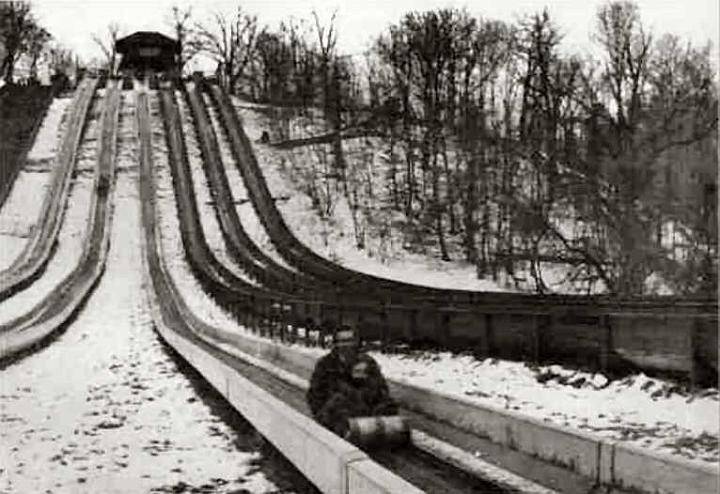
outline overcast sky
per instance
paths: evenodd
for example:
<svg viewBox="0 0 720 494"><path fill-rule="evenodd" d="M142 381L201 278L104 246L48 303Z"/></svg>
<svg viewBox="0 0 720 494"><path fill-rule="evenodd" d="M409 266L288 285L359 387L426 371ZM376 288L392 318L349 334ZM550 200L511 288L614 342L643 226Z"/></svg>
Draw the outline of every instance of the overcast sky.
<svg viewBox="0 0 720 494"><path fill-rule="evenodd" d="M275 26L282 20L290 17L309 18L312 10L316 9L322 18L328 19L335 8L338 12L339 48L345 53L359 53L366 49L370 40L392 23L397 22L403 13L413 10L424 10L448 6L465 7L476 16L512 21L525 14L529 14L547 6L565 36L563 43L565 50L575 52L588 52L591 48L590 34L594 29L594 14L603 0L473 0L465 1L445 0L246 0L241 3L246 10L258 15L260 23ZM67 0L34 0L33 3L42 23L62 43L86 59L101 55L91 39L92 33L105 33L108 22L117 21L126 33L142 30L155 30L169 33L167 21L172 4L187 5L185 0L123 0L95 0L89 1ZM717 59L719 13L717 0L639 0L642 19L656 34L672 32L701 45L711 40L713 44L713 54ZM223 1L195 2L193 8L197 19L205 19L211 10L230 10L239 2Z"/></svg>

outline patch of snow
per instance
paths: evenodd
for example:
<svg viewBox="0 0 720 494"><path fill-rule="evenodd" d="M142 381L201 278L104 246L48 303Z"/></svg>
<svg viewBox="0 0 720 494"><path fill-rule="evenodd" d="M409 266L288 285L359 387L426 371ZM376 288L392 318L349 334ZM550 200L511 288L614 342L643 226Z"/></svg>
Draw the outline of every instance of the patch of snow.
<svg viewBox="0 0 720 494"><path fill-rule="evenodd" d="M659 273L653 272L646 278L645 283L645 287L646 293L650 293L658 295L673 295L674 292L665 279Z"/></svg>
<svg viewBox="0 0 720 494"><path fill-rule="evenodd" d="M718 389L694 393L684 392L670 382L649 378L642 374L611 382L606 376L568 369L558 365L534 368L522 363L491 359L479 360L469 355L456 355L444 352L409 352L402 354L371 352L387 377L445 393L463 397L479 403L503 407L542 421L587 432L660 452L676 454L698 463L717 462L719 458L717 437L720 411ZM238 324L203 293L184 260L168 171L157 168L161 198L158 205L161 209L164 253L183 297L198 316L208 323L239 331L252 338L260 338ZM294 345L298 350L315 355L323 355L327 350ZM257 138L258 127L249 125L250 137ZM253 115L244 114L245 121L251 120ZM283 192L271 185L273 193ZM278 180L281 186L290 187Z"/></svg>
<svg viewBox="0 0 720 494"><path fill-rule="evenodd" d="M377 240L383 246L374 250L381 253L371 257L368 253L369 249L361 250L357 248L351 218L351 209L344 195L338 192L333 198L335 205L330 218L323 220L313 208L311 200L298 188L301 184L290 181L286 163L288 154L257 142L267 125L263 123L263 116L243 105L236 106L242 118L247 135L254 143L254 149L266 180L273 196L287 198L276 203L287 224L298 239L319 254L352 269L387 278L427 286L485 291L515 291L509 286L500 284L491 280L478 279L475 267L468 263L459 261L444 262L430 256L408 252L401 241L391 241L387 238Z"/></svg>
<svg viewBox="0 0 720 494"><path fill-rule="evenodd" d="M720 458L717 441L706 441L707 437L717 437L719 432L720 409L718 389L694 393L684 392L671 382L647 377L643 374L635 375L622 380L610 381L603 375L563 368L559 365L534 368L523 363L491 359L479 360L472 356L451 354L447 352L411 352L403 354L372 353L387 377L432 390L463 397L480 404L490 404L518 412L542 421L589 432L607 438L625 442L660 452L678 454L698 463L712 462L717 463ZM676 444L685 444L681 450Z"/></svg>
<svg viewBox="0 0 720 494"><path fill-rule="evenodd" d="M647 378L643 374L620 381L610 381L602 374L592 374L555 365L533 369L522 363L492 359L478 360L473 357L440 352L412 352L407 354L372 353L387 377L429 389L466 398L478 403L504 407L545 422L580 430L662 452L678 454L697 462L718 462L718 444L707 439L718 436L718 393L715 389L696 396L673 391L672 383ZM246 338L262 338L240 325L203 292L184 259L167 171L157 170L163 197L158 203L162 214L163 251L181 295L195 314L206 323L242 333ZM294 348L305 353L318 356L325 354L327 350L293 344Z"/></svg>

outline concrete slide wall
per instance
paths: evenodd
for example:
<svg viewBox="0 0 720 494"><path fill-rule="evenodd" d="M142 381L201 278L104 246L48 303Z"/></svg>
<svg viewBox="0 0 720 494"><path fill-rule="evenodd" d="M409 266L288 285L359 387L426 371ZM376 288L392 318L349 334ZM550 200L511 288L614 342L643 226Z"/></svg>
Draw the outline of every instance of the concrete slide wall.
<svg viewBox="0 0 720 494"><path fill-rule="evenodd" d="M568 468L603 484L621 486L651 493L699 493L716 494L718 490L720 476L718 468L711 465L699 466L676 457L654 453L542 422L502 408L479 404L457 397L444 395L406 383L389 381L391 392L404 406L482 437ZM310 378L317 357L286 345L223 331L215 337L231 344L246 353L269 362L304 379Z"/></svg>

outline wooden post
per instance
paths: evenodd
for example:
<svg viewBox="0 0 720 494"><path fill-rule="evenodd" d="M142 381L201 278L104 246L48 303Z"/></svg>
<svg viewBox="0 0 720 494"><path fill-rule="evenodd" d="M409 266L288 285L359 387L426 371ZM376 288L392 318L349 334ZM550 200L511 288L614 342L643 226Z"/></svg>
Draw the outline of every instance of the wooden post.
<svg viewBox="0 0 720 494"><path fill-rule="evenodd" d="M494 321L493 317L491 313L484 314L485 326L485 346L484 351L485 355L490 356L495 356L494 331Z"/></svg>
<svg viewBox="0 0 720 494"><path fill-rule="evenodd" d="M260 305L257 310L256 321L257 331L260 336L265 336L265 310L264 305Z"/></svg>
<svg viewBox="0 0 720 494"><path fill-rule="evenodd" d="M361 339L363 338L364 326L365 328L363 312L358 310L357 314L356 325L358 335L360 335Z"/></svg>
<svg viewBox="0 0 720 494"><path fill-rule="evenodd" d="M688 337L689 367L690 386L691 390L695 390L701 383L701 374L696 357L696 349L698 341L696 328L698 324L696 319L690 326Z"/></svg>
<svg viewBox="0 0 720 494"><path fill-rule="evenodd" d="M311 346L310 331L315 329L316 324L317 326L314 309L314 305L308 302L306 305L306 314L308 314L305 319L304 330L305 328L304 339L304 346Z"/></svg>
<svg viewBox="0 0 720 494"><path fill-rule="evenodd" d="M297 339L298 317L297 310L297 306L295 302L292 302L290 306L290 311L291 315L290 316L291 324L289 332L289 338L290 343L294 343Z"/></svg>
<svg viewBox="0 0 720 494"><path fill-rule="evenodd" d="M451 342L450 337L450 320L453 315L449 312L444 311L440 313L440 341L445 347L449 347Z"/></svg>
<svg viewBox="0 0 720 494"><path fill-rule="evenodd" d="M532 333L532 339L531 343L532 349L532 358L535 363L540 363L545 358L544 351L544 334L551 326L554 319L552 315L535 315L535 322Z"/></svg>
<svg viewBox="0 0 720 494"><path fill-rule="evenodd" d="M540 315L535 315L533 318L534 322L532 331L530 344L532 356L533 363L539 363L539 358L540 354L539 347L540 334L543 330L543 326L544 322L543 320L544 316Z"/></svg>
<svg viewBox="0 0 720 494"><path fill-rule="evenodd" d="M325 334L324 308L322 303L318 303L318 322L319 320L318 329L318 336L319 344L321 348L325 348Z"/></svg>
<svg viewBox="0 0 720 494"><path fill-rule="evenodd" d="M248 327L252 333L256 333L257 331L256 318L255 310L256 309L252 308L248 311Z"/></svg>
<svg viewBox="0 0 720 494"><path fill-rule="evenodd" d="M386 308L383 304L380 307L381 331L382 347L384 350L388 346L390 339L390 333L388 323L388 317Z"/></svg>
<svg viewBox="0 0 720 494"><path fill-rule="evenodd" d="M600 351L600 367L601 371L606 372L612 369L613 364L611 360L611 356L613 351L613 337L612 320L610 314L604 314L599 318L600 322L601 339L602 345Z"/></svg>
<svg viewBox="0 0 720 494"><path fill-rule="evenodd" d="M310 327L312 324L312 319L308 317L306 317L304 322L303 323L303 331L302 342L304 346L310 346L310 342L309 337Z"/></svg>
<svg viewBox="0 0 720 494"><path fill-rule="evenodd" d="M344 306L341 300L339 289L336 287L335 297L337 314L337 328L341 328L343 325Z"/></svg>
<svg viewBox="0 0 720 494"><path fill-rule="evenodd" d="M242 309L241 318L241 324L246 328L244 329L250 330L249 310L245 305Z"/></svg>
<svg viewBox="0 0 720 494"><path fill-rule="evenodd" d="M268 336L272 337L272 302L266 302L264 306L263 313L263 336Z"/></svg>
<svg viewBox="0 0 720 494"><path fill-rule="evenodd" d="M284 299L281 299L279 302L278 320L279 328L279 337L281 342L286 342L286 334L288 326L288 318L286 314L286 305Z"/></svg>
<svg viewBox="0 0 720 494"><path fill-rule="evenodd" d="M266 336L272 339L275 335L275 321L273 303L269 302L266 307L265 311L266 331Z"/></svg>
<svg viewBox="0 0 720 494"><path fill-rule="evenodd" d="M417 337L418 332L417 323L418 310L413 308L409 310L408 318L409 340L414 341Z"/></svg>

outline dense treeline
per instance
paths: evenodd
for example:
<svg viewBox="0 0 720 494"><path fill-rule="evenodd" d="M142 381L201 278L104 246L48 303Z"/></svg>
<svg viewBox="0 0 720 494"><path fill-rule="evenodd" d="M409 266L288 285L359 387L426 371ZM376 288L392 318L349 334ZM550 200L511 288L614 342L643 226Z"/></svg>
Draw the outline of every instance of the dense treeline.
<svg viewBox="0 0 720 494"><path fill-rule="evenodd" d="M659 181L662 156L714 137L717 125L717 93L708 47L698 49L669 34L656 39L643 28L637 7L631 2L611 2L598 10L596 39L601 52L600 59L586 60L560 52L560 33L545 10L513 25L470 17L465 11L445 10L408 14L375 44L370 92L374 108L384 108L378 121L402 147L406 166L392 182L398 183L396 203L409 219L428 218L444 259L448 257L444 232L461 233L467 260L475 262L481 275L498 265L498 255L506 260L504 267L512 272L514 259L527 258L539 289L544 289L537 261L547 254L574 258L587 278L600 280L611 293L642 294L648 277L655 272L685 291L705 290L716 285L716 233L714 220L716 154L700 155L700 164L680 160L665 165L671 169L696 167L708 174L672 202L666 193L688 184ZM672 219L691 229L683 262L672 262L663 243L662 226ZM679 170L681 179L689 177L694 170Z"/></svg>
<svg viewBox="0 0 720 494"><path fill-rule="evenodd" d="M512 23L473 17L465 10L449 9L409 13L375 40L363 64L337 54L334 18L324 25L315 13L312 22L288 22L274 30L258 28L257 19L239 9L234 17L215 16L214 28L198 28L195 47L216 56L220 79L232 91L240 90L256 100L323 110L329 129L337 131L362 124L385 137L371 145L383 146L388 164L386 186L390 207L402 214L407 225L421 238L433 237L443 260L452 258L451 239L460 239L464 257L476 265L480 277L527 268L540 292L546 289L542 274L543 261L565 262L578 283L623 295L644 294L653 275L677 293L706 293L717 288L716 152L717 94L709 47L696 47L671 34L657 37L644 28L636 4L617 0L599 7L596 18L596 57L586 59L561 50L562 35L546 10ZM334 163L351 206L359 188L354 162L346 160L339 131L333 145Z"/></svg>
<svg viewBox="0 0 720 494"><path fill-rule="evenodd" d="M717 90L709 47L697 47L671 34L657 36L644 28L637 5L627 1L612 1L601 6L596 13L595 55L586 59L561 49L562 35L546 10L512 23L474 17L464 10L450 9L408 13L375 40L363 60L338 54L335 18L323 21L314 12L311 21L289 21L274 29L260 27L256 17L239 8L231 15L216 14L207 22L190 22L190 10L173 9L173 27L183 43L184 62L200 51L216 60L218 78L232 93L242 93L256 100L296 108L295 114L322 115L326 130L332 131L330 155L317 156L322 166L307 165L312 176L308 192L321 210L331 210L329 191L323 206L319 186L329 187L327 177L335 177L353 212L358 246L364 245L360 216L386 209L403 218L403 231L410 232L417 244L433 239L440 257L447 260L459 253L477 267L479 277L529 272L538 291L546 290L542 272L548 261L564 263L576 285L623 295L647 294L650 279L661 280L667 290L684 294L717 291L717 224L716 201ZM369 179L368 163L347 159L341 132L349 129L383 137L365 141L371 151L381 152L386 168L380 188Z"/></svg>

